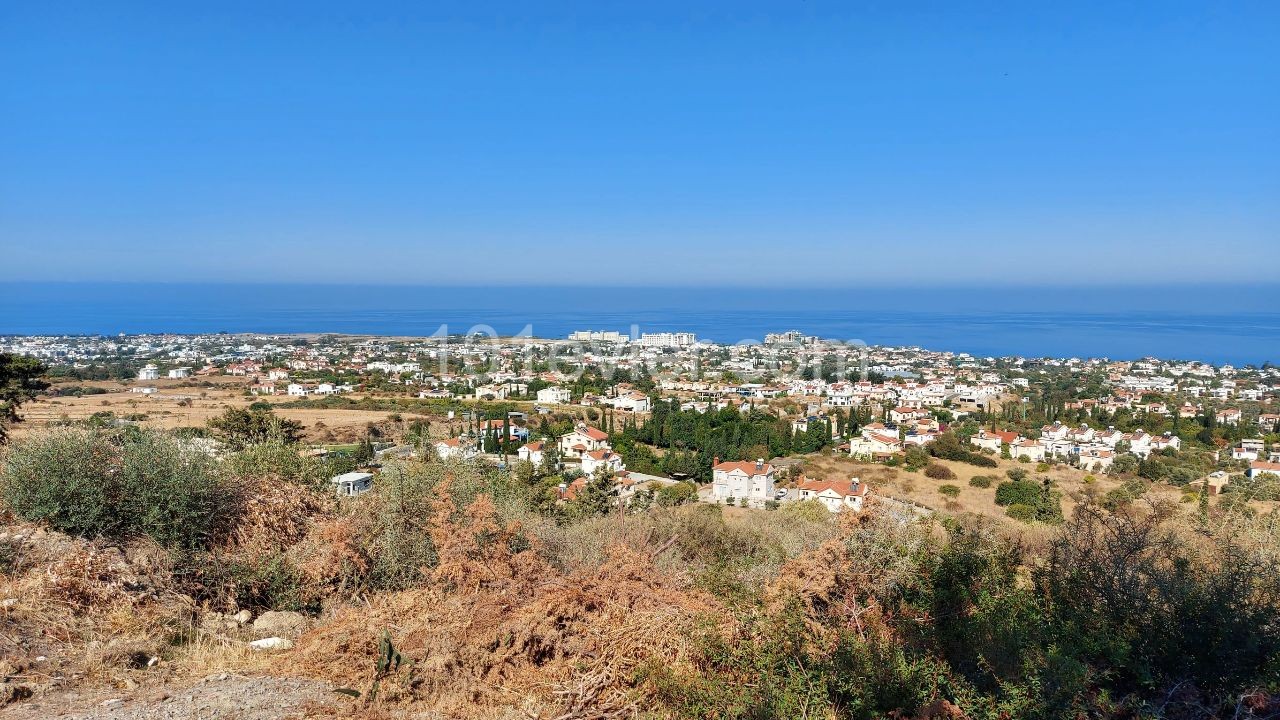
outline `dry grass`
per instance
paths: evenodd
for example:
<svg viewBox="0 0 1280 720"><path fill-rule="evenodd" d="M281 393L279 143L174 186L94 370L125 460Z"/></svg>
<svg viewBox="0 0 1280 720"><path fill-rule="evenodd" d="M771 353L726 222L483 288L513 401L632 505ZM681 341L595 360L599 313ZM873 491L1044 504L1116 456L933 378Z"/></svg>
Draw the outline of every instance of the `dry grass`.
<svg viewBox="0 0 1280 720"><path fill-rule="evenodd" d="M1101 494L1122 485L1119 479L1100 474L1095 475L1093 483L1085 483L1087 472L1061 465L1054 465L1045 473L1036 473L1036 465L1000 459L996 468L983 468L955 461L934 459L936 463L946 466L957 476L953 480L933 480L918 472L855 461L847 456L813 455L805 458L806 476L828 479L858 477L869 484L874 493L917 503L933 509L956 513L968 513L1007 520L1004 508L994 503L995 483L1007 479L1006 472L1014 467L1026 470L1033 477L1049 476L1063 495L1063 511L1069 517L1077 502L1075 498L1087 494ZM1176 501L1182 495L1178 489L1157 484L1152 490L1155 495ZM978 475L994 476L998 479L989 489L969 486L969 480ZM939 487L947 484L959 486L961 494L953 500L938 492Z"/></svg>
<svg viewBox="0 0 1280 720"><path fill-rule="evenodd" d="M570 572L557 571L531 551L511 552L509 542L517 528L502 523L483 495L458 517L450 500L435 504L431 532L442 559L428 588L375 596L363 604L340 609L329 622L303 636L291 661L291 670L365 691L373 685L379 637L385 631L410 663L381 683L380 703L412 702L416 710L432 710L450 716L473 716L482 707L493 717L615 717L631 712L630 670L654 657L673 663L685 662L684 629L720 607L709 595L690 589L656 568L653 560L671 545L655 541L647 552L616 547L597 565Z"/></svg>

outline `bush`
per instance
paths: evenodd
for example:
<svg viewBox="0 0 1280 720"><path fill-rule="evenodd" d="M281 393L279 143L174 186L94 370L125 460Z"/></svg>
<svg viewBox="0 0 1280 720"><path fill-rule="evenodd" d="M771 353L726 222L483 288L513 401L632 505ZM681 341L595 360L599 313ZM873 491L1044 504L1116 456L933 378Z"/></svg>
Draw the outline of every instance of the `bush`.
<svg viewBox="0 0 1280 720"><path fill-rule="evenodd" d="M1025 481L1029 477L1029 473L1026 469L1020 468L1013 468L1008 470L1006 474L1009 479L1016 482L1021 481Z"/></svg>
<svg viewBox="0 0 1280 720"><path fill-rule="evenodd" d="M1028 481L1006 481L997 486L995 500L998 505L1004 506L1025 505L1032 509L1031 519L1038 520L1049 523L1059 523L1063 519L1060 501L1060 493L1048 490L1048 486ZM1018 513L1024 512L1018 509Z"/></svg>
<svg viewBox="0 0 1280 720"><path fill-rule="evenodd" d="M1022 522L1031 522L1035 520L1036 514L1035 508L1026 504L1016 503L1007 507L1006 514L1009 517Z"/></svg>
<svg viewBox="0 0 1280 720"><path fill-rule="evenodd" d="M1050 465L1046 462L1042 462L1037 464L1036 468L1036 472L1042 472L1040 473L1046 472L1050 469Z"/></svg>
<svg viewBox="0 0 1280 720"><path fill-rule="evenodd" d="M280 418L269 408L263 409L230 408L221 415L209 420L207 424L219 439L235 450L241 450L251 445L274 442L282 444L292 444L297 442L301 435L302 425L296 421Z"/></svg>
<svg viewBox="0 0 1280 720"><path fill-rule="evenodd" d="M908 447L904 454L904 466L910 471L914 472L926 467L930 464L930 458L928 453L920 447Z"/></svg>
<svg viewBox="0 0 1280 720"><path fill-rule="evenodd" d="M996 504L1003 506L1018 504L1033 506L1037 503L1042 491L1041 487L1035 483L1023 480L1016 481L1006 481L999 484L996 489L995 498Z"/></svg>
<svg viewBox="0 0 1280 720"><path fill-rule="evenodd" d="M242 451L229 456L227 466L233 475L244 477L260 477L270 475L318 489L329 489L328 481L333 476L354 470L358 467L351 456L343 453L332 453L322 458L301 456L296 447L277 442L268 442L246 446Z"/></svg>
<svg viewBox="0 0 1280 720"><path fill-rule="evenodd" d="M961 488L955 485L945 484L938 488L939 493L949 498L953 499L959 496Z"/></svg>
<svg viewBox="0 0 1280 720"><path fill-rule="evenodd" d="M997 467L998 463L995 459L969 449L968 445L962 443L955 433L948 432L942 434L928 446L928 453L935 457L966 463L981 467Z"/></svg>
<svg viewBox="0 0 1280 720"><path fill-rule="evenodd" d="M3 481L3 497L13 511L26 520L46 523L60 531L84 537L103 536L118 539L147 535L168 549L193 549L207 546L214 527L229 512L228 491L211 458L165 433L132 429L117 434L93 429L63 429L30 438L14 446L6 463Z"/></svg>
<svg viewBox="0 0 1280 720"><path fill-rule="evenodd" d="M968 484L973 487L986 489L991 487L995 480L994 476L978 475L970 479Z"/></svg>
<svg viewBox="0 0 1280 720"><path fill-rule="evenodd" d="M931 479L946 480L956 479L955 473L947 467L938 463L931 463L925 469L924 474Z"/></svg>
<svg viewBox="0 0 1280 720"><path fill-rule="evenodd" d="M664 507L681 505L696 499L697 493L696 487L689 483L681 482L673 485L665 485L658 489L655 494L657 504Z"/></svg>

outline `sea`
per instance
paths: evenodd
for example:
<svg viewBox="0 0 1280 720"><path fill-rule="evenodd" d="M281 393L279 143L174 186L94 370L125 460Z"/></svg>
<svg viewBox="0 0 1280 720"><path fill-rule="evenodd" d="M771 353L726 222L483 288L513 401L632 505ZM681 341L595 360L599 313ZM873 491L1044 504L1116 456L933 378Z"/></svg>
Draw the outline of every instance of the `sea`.
<svg viewBox="0 0 1280 720"><path fill-rule="evenodd" d="M764 276L735 278L736 285L679 287L575 286L482 287L286 284L0 282L0 335L103 335L159 333L333 333L394 336L422 336L473 333L561 338L576 330L615 330L623 333L681 331L722 343L759 342L767 333L798 330L806 334L873 345L909 346L990 356L1133 359L1152 357L1237 365L1280 364L1280 285L1180 285L1012 287L890 287L808 288L769 283Z"/></svg>

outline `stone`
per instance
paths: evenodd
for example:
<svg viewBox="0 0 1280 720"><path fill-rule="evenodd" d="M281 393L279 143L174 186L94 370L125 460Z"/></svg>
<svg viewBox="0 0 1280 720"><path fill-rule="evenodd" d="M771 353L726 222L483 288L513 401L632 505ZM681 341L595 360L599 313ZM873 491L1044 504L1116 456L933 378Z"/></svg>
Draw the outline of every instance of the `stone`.
<svg viewBox="0 0 1280 720"><path fill-rule="evenodd" d="M292 649L295 644L290 640L279 637L269 637L250 642L249 647L256 651L284 651Z"/></svg>
<svg viewBox="0 0 1280 720"><path fill-rule="evenodd" d="M247 624L254 618L250 610L241 610L232 616L234 621L241 625Z"/></svg>
<svg viewBox="0 0 1280 720"><path fill-rule="evenodd" d="M293 639L298 637L305 631L307 624L307 618L300 613L287 611L270 611L263 614L253 621L253 629L259 638L272 637L280 637Z"/></svg>

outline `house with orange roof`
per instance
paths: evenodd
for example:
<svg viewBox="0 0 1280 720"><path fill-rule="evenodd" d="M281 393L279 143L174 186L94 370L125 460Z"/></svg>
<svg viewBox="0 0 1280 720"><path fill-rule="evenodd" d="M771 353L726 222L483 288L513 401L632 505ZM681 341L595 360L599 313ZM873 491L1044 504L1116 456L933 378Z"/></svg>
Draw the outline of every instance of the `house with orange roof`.
<svg viewBox="0 0 1280 720"><path fill-rule="evenodd" d="M536 441L525 444L517 450L517 455L521 461L527 461L537 466L542 464L547 449L545 441Z"/></svg>
<svg viewBox="0 0 1280 720"><path fill-rule="evenodd" d="M896 435L889 435L874 431L871 426L863 427L862 436L852 439L849 444L850 453L853 457L867 460L884 461L903 451L903 444Z"/></svg>
<svg viewBox="0 0 1280 720"><path fill-rule="evenodd" d="M1215 419L1218 424L1235 425L1241 421L1242 415L1241 410L1234 408L1226 408L1215 413Z"/></svg>
<svg viewBox="0 0 1280 720"><path fill-rule="evenodd" d="M720 462L717 457L713 469L713 479L712 498L717 501L745 498L754 504L761 504L773 498L775 490L774 485L775 467L760 458L753 462L749 461Z"/></svg>
<svg viewBox="0 0 1280 720"><path fill-rule="evenodd" d="M559 441L561 456L567 458L581 458L583 454L592 451L608 448L608 434L596 428L589 426L584 423L579 423L573 431L561 437Z"/></svg>
<svg viewBox="0 0 1280 720"><path fill-rule="evenodd" d="M1246 474L1250 478L1255 478L1265 473L1274 474L1280 477L1280 463L1261 461L1252 461Z"/></svg>
<svg viewBox="0 0 1280 720"><path fill-rule="evenodd" d="M596 472L602 468L606 468L613 473L618 473L625 469L624 463L620 455L607 448L589 451L581 455L581 469L585 475L594 476Z"/></svg>
<svg viewBox="0 0 1280 720"><path fill-rule="evenodd" d="M1022 438L1017 431L1000 431L983 429L969 439L972 445L998 453L1003 445L1012 446Z"/></svg>
<svg viewBox="0 0 1280 720"><path fill-rule="evenodd" d="M434 443L434 448L438 457L443 460L464 460L476 457L478 453L473 442L465 438L458 437L439 440Z"/></svg>
<svg viewBox="0 0 1280 720"><path fill-rule="evenodd" d="M800 500L818 500L833 514L847 510L858 512L862 510L869 489L867 485L855 477L847 481L835 480L802 479L798 486Z"/></svg>

